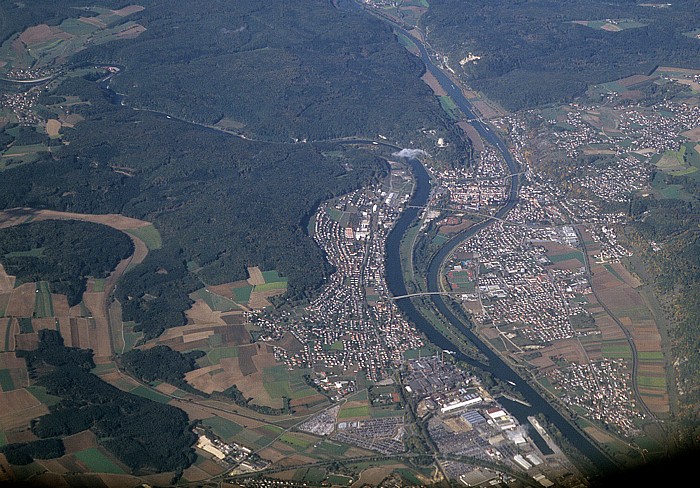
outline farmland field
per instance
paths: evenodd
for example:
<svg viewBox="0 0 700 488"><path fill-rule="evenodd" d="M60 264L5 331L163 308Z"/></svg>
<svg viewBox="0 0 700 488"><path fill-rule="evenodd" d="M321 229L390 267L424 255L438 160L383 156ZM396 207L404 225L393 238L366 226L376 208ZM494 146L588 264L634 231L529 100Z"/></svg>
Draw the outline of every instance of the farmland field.
<svg viewBox="0 0 700 488"><path fill-rule="evenodd" d="M38 318L53 317L54 313L49 285L49 282L41 281L36 284L36 299L34 307L34 316Z"/></svg>
<svg viewBox="0 0 700 488"><path fill-rule="evenodd" d="M242 431L243 427L233 421L220 417L212 417L202 420L202 423L212 428L215 433L224 439L231 440L234 436Z"/></svg>
<svg viewBox="0 0 700 488"><path fill-rule="evenodd" d="M363 405L359 406L355 406L347 407L342 408L338 416L339 419L346 419L363 417L367 417L370 415L369 406L367 405Z"/></svg>
<svg viewBox="0 0 700 488"><path fill-rule="evenodd" d="M455 103L452 98L447 95L438 97L441 106L446 113L455 121L458 117L459 112Z"/></svg>
<svg viewBox="0 0 700 488"><path fill-rule="evenodd" d="M142 240L146 245L149 250L156 250L162 248L162 239L160 234L156 228L151 224L143 226L130 229L126 229L126 232Z"/></svg>
<svg viewBox="0 0 700 488"><path fill-rule="evenodd" d="M124 471L97 448L89 448L74 454L76 458L87 466L91 472L100 473L125 474Z"/></svg>
<svg viewBox="0 0 700 488"><path fill-rule="evenodd" d="M170 398L142 385L140 385L129 392L131 393L160 403L167 404L170 400Z"/></svg>

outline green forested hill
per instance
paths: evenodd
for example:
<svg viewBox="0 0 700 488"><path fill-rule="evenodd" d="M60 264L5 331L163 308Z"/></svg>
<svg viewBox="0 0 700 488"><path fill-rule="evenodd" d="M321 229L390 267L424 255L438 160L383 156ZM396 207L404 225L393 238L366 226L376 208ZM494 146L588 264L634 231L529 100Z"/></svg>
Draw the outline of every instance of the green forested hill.
<svg viewBox="0 0 700 488"><path fill-rule="evenodd" d="M69 66L115 63L124 68L112 81L112 88L127 95L125 105L113 105L91 77L65 77L41 97L48 102L79 98L67 110L86 119L71 128L62 128L63 145L41 154L34 162L3 171L0 181L0 208L21 206L44 207L88 213L121 213L153 222L164 238L163 249L150 252L144 263L125 275L117 288L126 320L135 320L149 337L184 322L183 311L190 305L188 294L202 286L246 278L246 265L278 270L289 279L289 295L296 299L308 297L332 271L314 241L305 233L305 223L320 201L353 189L387 172L386 162L371 152L320 140L348 136L374 139L380 133L401 144L422 144L425 128L453 130L429 88L418 78L423 70L418 60L403 49L383 24L361 12L346 13L335 9L331 2L318 0L257 2L253 0L192 2L177 0L163 3L144 1L145 10L129 16L147 29L137 37L89 47L68 60ZM202 126L220 122L229 130L243 134L251 140Z"/></svg>
<svg viewBox="0 0 700 488"><path fill-rule="evenodd" d="M206 0L199 2L171 1L150 6L133 18L148 29L136 39L97 47L81 53L78 59L122 64L128 69L113 81L115 90L127 94L129 105L163 111L189 120L212 124L226 117L241 133L261 139L289 141L293 138L314 140L350 136L396 135L411 132L423 126L441 124L429 88L416 80L424 68L419 60L400 49L390 29L377 20L358 12L342 12L333 8L328 0L277 1L241 0L236 1Z"/></svg>
<svg viewBox="0 0 700 488"><path fill-rule="evenodd" d="M584 93L588 85L605 82L634 74L647 74L658 65L700 68L700 41L685 34L697 29L700 24L700 9L696 0L676 0L665 7L644 6L634 0L608 2L597 0L575 0L571 1L535 0L524 2L508 0L431 0L429 10L422 20L430 32L429 41L439 50L448 54L451 66L467 79L469 84L513 110L545 103L567 101ZM475 63L467 63L463 69L458 63L469 51L482 57ZM596 21L584 26L575 22ZM606 25L606 19L614 21Z"/></svg>

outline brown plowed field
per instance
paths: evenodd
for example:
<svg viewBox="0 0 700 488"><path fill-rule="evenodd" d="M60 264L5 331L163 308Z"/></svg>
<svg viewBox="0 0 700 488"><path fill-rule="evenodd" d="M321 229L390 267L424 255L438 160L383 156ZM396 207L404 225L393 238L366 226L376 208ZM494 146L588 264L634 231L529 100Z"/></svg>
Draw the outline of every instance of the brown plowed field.
<svg viewBox="0 0 700 488"><path fill-rule="evenodd" d="M32 317L36 295L36 287L35 283L26 283L14 289L5 312L5 316L22 317Z"/></svg>
<svg viewBox="0 0 700 488"><path fill-rule="evenodd" d="M48 413L48 408L42 404L32 395L27 390L21 389L8 392L0 392L0 425L4 431L17 430L26 428L31 420Z"/></svg>

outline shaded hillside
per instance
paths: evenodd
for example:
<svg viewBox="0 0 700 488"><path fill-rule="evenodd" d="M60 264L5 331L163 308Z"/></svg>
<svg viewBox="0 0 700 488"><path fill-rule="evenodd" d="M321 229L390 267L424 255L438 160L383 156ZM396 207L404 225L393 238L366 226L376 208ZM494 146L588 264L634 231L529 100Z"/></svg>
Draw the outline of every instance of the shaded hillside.
<svg viewBox="0 0 700 488"><path fill-rule="evenodd" d="M596 0L578 0L567 2L544 0L517 2L506 0L430 0L430 9L422 20L430 32L430 41L439 50L449 55L450 65L474 87L512 110L552 102L568 101L584 92L589 84L601 83L638 73L646 74L658 65L700 68L700 42L687 34L700 26L700 10L694 0L682 0L664 8L644 7L631 0L612 3ZM482 57L475 63L468 63L462 68L458 62L470 52Z"/></svg>

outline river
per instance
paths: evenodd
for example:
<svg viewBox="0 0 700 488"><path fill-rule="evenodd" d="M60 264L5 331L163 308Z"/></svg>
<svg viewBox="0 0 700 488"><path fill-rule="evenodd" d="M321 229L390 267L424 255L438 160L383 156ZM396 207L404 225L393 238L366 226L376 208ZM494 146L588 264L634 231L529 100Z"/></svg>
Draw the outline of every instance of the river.
<svg viewBox="0 0 700 488"><path fill-rule="evenodd" d="M452 312L443 295L430 295L431 299L442 315L485 355L488 361L486 365L459 352L459 348L444 336L427 320L420 313L410 299L399 299L397 305L409 320L417 326L433 344L443 349L454 351L456 359L487 370L502 381L510 382L531 406L527 406L505 399L499 400L522 424L527 425L527 417L542 414L584 455L604 474L616 471L617 467L593 442L584 435L565 417L552 406L541 394L525 381L498 355ZM423 44L406 31L396 25L392 26L413 41L420 50L421 57L427 69L431 72L485 141L497 148L506 162L511 173L508 202L497 212L496 217L503 217L516 205L520 183L519 167L504 141L475 115L474 109L458 87L437 67L432 62ZM426 205L430 191L430 181L429 176L419 161L409 160L417 184L410 205L401 216L387 238L386 249L386 268L388 287L394 296L406 295L407 291L401 267L400 244L405 233L417 218L421 207ZM428 292L438 292L442 264L451 251L466 239L493 222L493 219L485 221L453 237L432 259L428 269ZM530 435L541 450L546 453L551 451L538 433L532 429Z"/></svg>

